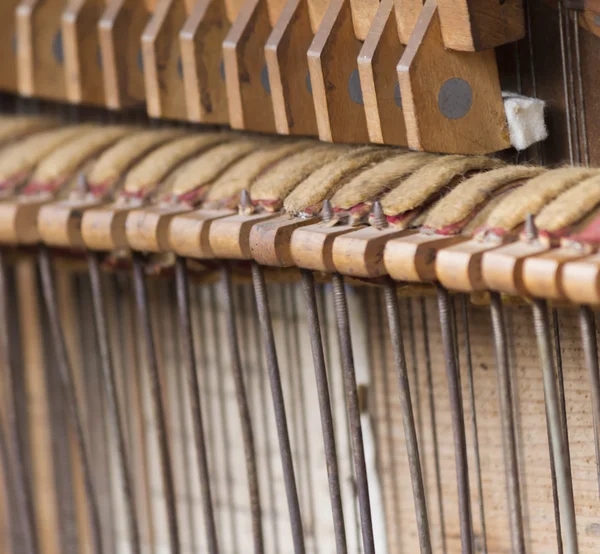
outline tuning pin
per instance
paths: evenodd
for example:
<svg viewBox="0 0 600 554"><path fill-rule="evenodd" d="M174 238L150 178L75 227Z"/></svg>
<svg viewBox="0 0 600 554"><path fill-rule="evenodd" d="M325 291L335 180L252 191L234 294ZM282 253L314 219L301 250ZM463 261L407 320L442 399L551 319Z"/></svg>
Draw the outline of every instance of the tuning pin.
<svg viewBox="0 0 600 554"><path fill-rule="evenodd" d="M538 236L538 232L533 214L530 213L526 216L524 228L523 235L526 240L531 241L535 240Z"/></svg>
<svg viewBox="0 0 600 554"><path fill-rule="evenodd" d="M380 201L376 200L373 205L371 217L371 221L373 226L380 230L388 227L387 219L385 215Z"/></svg>

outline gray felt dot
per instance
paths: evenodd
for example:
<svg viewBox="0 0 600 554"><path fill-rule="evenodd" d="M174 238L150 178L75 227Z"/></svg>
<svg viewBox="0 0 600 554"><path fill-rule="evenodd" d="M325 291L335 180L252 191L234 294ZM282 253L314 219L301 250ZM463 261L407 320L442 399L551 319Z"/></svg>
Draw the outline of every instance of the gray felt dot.
<svg viewBox="0 0 600 554"><path fill-rule="evenodd" d="M268 69L266 65L264 65L260 76L261 83L265 91L270 95L271 93L269 77L268 73Z"/></svg>
<svg viewBox="0 0 600 554"><path fill-rule="evenodd" d="M357 104L363 105L363 98L358 69L355 69L350 76L348 84L348 89L349 95L352 101Z"/></svg>
<svg viewBox="0 0 600 554"><path fill-rule="evenodd" d="M459 119L465 116L471 109L473 98L472 89L469 83L462 79L458 78L452 78L443 83L438 94L438 106L442 114L449 119Z"/></svg>
<svg viewBox="0 0 600 554"><path fill-rule="evenodd" d="M59 64L63 64L64 60L64 55L62 37L62 32L59 30L55 36L52 43L52 49L53 55Z"/></svg>

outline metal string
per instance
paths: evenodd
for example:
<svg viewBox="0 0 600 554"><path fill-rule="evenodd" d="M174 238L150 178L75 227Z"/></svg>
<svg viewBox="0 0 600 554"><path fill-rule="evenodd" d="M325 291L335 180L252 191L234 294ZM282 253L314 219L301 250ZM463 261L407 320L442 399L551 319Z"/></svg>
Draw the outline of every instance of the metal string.
<svg viewBox="0 0 600 554"><path fill-rule="evenodd" d="M355 370L352 348L352 343L344 279L341 275L336 273L332 275L333 291L338 332L341 348L341 356L346 394L348 417L352 442L352 448L362 532L364 553L369 554L374 554L375 550L368 482L363 440Z"/></svg>
<svg viewBox="0 0 600 554"><path fill-rule="evenodd" d="M69 414L69 421L74 433L76 444L81 460L87 506L90 522L90 530L92 537L92 553L101 554L103 550L102 532L97 498L93 480L90 452L86 444L80 408L77 399L72 368L70 364L57 306L51 258L51 254L45 245L41 245L39 252L39 262L44 300L50 324L50 331L54 345L56 356L58 376L60 380L61 389Z"/></svg>
<svg viewBox="0 0 600 554"><path fill-rule="evenodd" d="M453 333L451 300L447 290L439 285L437 287L438 307L449 391L454 440L458 493L458 501L462 554L474 554L469 478L463 406Z"/></svg>
<svg viewBox="0 0 600 554"><path fill-rule="evenodd" d="M421 297L420 302L421 320L423 332L423 337L428 394L429 414L431 425L436 481L436 489L438 500L438 507L440 523L439 525L441 533L442 549L443 554L447 554L446 529L443 503L441 469L438 437L437 432L437 422L435 404L435 398L433 382L431 356L425 299Z"/></svg>
<svg viewBox="0 0 600 554"><path fill-rule="evenodd" d="M566 451L565 437L561 415L559 394L550 341L550 326L548 317L547 304L545 300L533 299L532 304L535 330L543 375L544 388L551 453L556 473L555 478L560 511L560 521L564 548L567 554L575 554L578 550L575 513L572 483L570 477Z"/></svg>
<svg viewBox="0 0 600 554"><path fill-rule="evenodd" d="M481 529L482 541L481 548L484 554L488 553L487 542L486 521L485 517L484 500L481 468L479 438L477 419L473 373L470 331L469 322L468 307L467 303L468 299L467 295L461 294L460 296L463 327L465 338L465 353L467 368L467 380L469 392L469 399L471 411L471 415L475 464L479 502L479 508L481 523Z"/></svg>
<svg viewBox="0 0 600 554"><path fill-rule="evenodd" d="M307 320L312 353L321 419L321 423L328 476L330 499L333 519L337 554L345 554L347 550L347 545L341 493L333 417L329 391L329 385L323 348L323 344L315 291L314 277L310 270L301 270L302 282L307 314Z"/></svg>
<svg viewBox="0 0 600 554"><path fill-rule="evenodd" d="M515 427L513 416L513 401L510 380L508 356L508 349L504 319L504 313L500 293L490 292L490 307L496 358L497 377L500 414L502 428L503 446L507 468L507 490L512 547L514 552L524 552L525 548L520 486Z"/></svg>
<svg viewBox="0 0 600 554"><path fill-rule="evenodd" d="M266 356L268 374L270 383L282 464L294 548L295 554L304 554L305 550L303 527L295 475L284 400L276 348L273 332L270 310L263 270L255 261L251 262L253 282L261 332Z"/></svg>
<svg viewBox="0 0 600 554"><path fill-rule="evenodd" d="M8 271L5 251L0 249L0 346L3 356L3 365L4 369L3 384L4 394L2 400L8 437L4 437L4 428L0 429L2 433L2 446L4 473L7 483L14 491L15 511L18 516L22 528L23 542L23 547L25 554L34 554L37 550L37 542L34 511L31 487L27 469L27 458L23 442L19 431L22 426L15 403L18 394L14 378L16 369L15 353L12 346L9 333L11 328L8 302L10 297L8 283Z"/></svg>
<svg viewBox="0 0 600 554"><path fill-rule="evenodd" d="M401 408L409 468L411 477L420 549L423 554L430 554L432 549L429 531L429 525L424 485L416 430L413 412L409 381L404 349L399 311L395 285L389 277L384 284L384 294L391 341L399 387Z"/></svg>
<svg viewBox="0 0 600 554"><path fill-rule="evenodd" d="M216 528L215 517L207 452L199 384L194 347L190 305L189 284L185 259L177 258L175 269L177 302L179 317L181 356L186 376L192 417L195 451L198 469L206 537L208 553L213 554L218 554L219 546Z"/></svg>
<svg viewBox="0 0 600 554"><path fill-rule="evenodd" d="M221 281L224 294L227 332L230 351L230 361L232 368L237 402L242 430L242 437L244 445L246 467L252 519L252 530L254 542L254 549L257 554L262 554L264 550L262 524L262 515L254 437L243 372L238 340L237 327L235 317L235 308L233 297L231 268L226 261L221 265Z"/></svg>
<svg viewBox="0 0 600 554"><path fill-rule="evenodd" d="M151 394L152 405L158 440L160 469L164 490L167 515L168 537L171 550L171 554L180 554L181 550L177 512L177 506L172 464L169 448L168 433L161 379L159 372L156 352L148 303L148 296L144 272L144 261L140 254L134 252L132 255L135 296L142 336L147 353L147 368Z"/></svg>

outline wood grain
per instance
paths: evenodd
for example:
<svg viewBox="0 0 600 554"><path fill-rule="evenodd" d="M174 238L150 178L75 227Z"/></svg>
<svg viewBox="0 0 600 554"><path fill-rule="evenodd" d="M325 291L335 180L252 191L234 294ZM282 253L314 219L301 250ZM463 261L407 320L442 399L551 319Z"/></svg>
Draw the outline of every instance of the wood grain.
<svg viewBox="0 0 600 554"><path fill-rule="evenodd" d="M482 260L482 274L484 282L489 289L509 294L526 295L526 288L523 281L523 266L526 259L550 250L547 245L536 241L531 242L523 241L518 241L485 253Z"/></svg>
<svg viewBox="0 0 600 554"><path fill-rule="evenodd" d="M394 0L383 0L380 5L358 57L358 66L369 138L371 142L404 146L408 145L398 79L395 68L405 49L399 40L394 9Z"/></svg>
<svg viewBox="0 0 600 554"><path fill-rule="evenodd" d="M182 63L179 38L179 34L187 18L184 0L159 0L152 16L142 34L141 38L147 110L149 117L182 120L187 120L185 90L183 82Z"/></svg>
<svg viewBox="0 0 600 554"><path fill-rule="evenodd" d="M222 72L222 43L230 28L230 24L224 0L200 0L193 8L179 35L184 86L188 120L196 122L217 123L228 123L229 119L225 81Z"/></svg>
<svg viewBox="0 0 600 554"><path fill-rule="evenodd" d="M450 153L489 153L508 148L510 144L495 56L492 50L481 52L460 52L446 50L443 44L439 18L435 0L427 0L411 38L397 67L409 145L411 149ZM445 107L446 116L442 111Z"/></svg>
<svg viewBox="0 0 600 554"><path fill-rule="evenodd" d="M496 47L519 40L525 36L525 24L522 0L479 0L475 2L467 0L437 0L441 22L442 34L445 46L450 49L462 51L479 51Z"/></svg>
<svg viewBox="0 0 600 554"><path fill-rule="evenodd" d="M115 109L121 109L141 103L145 100L144 78L140 62L141 56L140 38L151 14L144 3L137 0L109 0L107 7L98 24L100 41L100 48L102 60L105 102L108 108Z"/></svg>
<svg viewBox="0 0 600 554"><path fill-rule="evenodd" d="M268 72L265 59L264 46L272 29L270 21L267 0L246 0L237 18L233 24L223 43L223 53L230 124L233 128L272 133L276 131L275 122L268 85Z"/></svg>
<svg viewBox="0 0 600 554"><path fill-rule="evenodd" d="M281 134L304 135L314 136L318 134L315 110L309 86L310 80L308 64L306 53L313 39L313 33L310 21L308 0L288 0L265 45L265 57L268 70L275 123L277 132Z"/></svg>
<svg viewBox="0 0 600 554"><path fill-rule="evenodd" d="M103 82L103 76L98 23L105 10L105 0L70 0L62 16L61 26L63 39L64 59L64 67L67 98L69 102L79 104L104 105L104 88L99 84Z"/></svg>
<svg viewBox="0 0 600 554"><path fill-rule="evenodd" d="M402 44L407 44L418 20L421 11L423 7L423 0L395 0L395 7L399 38Z"/></svg>
<svg viewBox="0 0 600 554"><path fill-rule="evenodd" d="M3 0L0 4L0 64L1 69L0 74L0 90L11 92L17 92L18 88L16 48L16 9L20 0Z"/></svg>
<svg viewBox="0 0 600 554"><path fill-rule="evenodd" d="M18 72L18 88L21 95L29 97L33 96L58 101L63 101L67 98L64 74L63 61L64 53L62 43L61 20L62 13L65 7L65 0L22 0L17 9L17 50Z"/></svg>
<svg viewBox="0 0 600 554"><path fill-rule="evenodd" d="M384 264L390 276L397 281L420 282L428 282L436 280L435 263L438 251L449 246L466 241L467 237L432 235L417 233L408 236L390 240L386 244L384 252Z"/></svg>
<svg viewBox="0 0 600 554"><path fill-rule="evenodd" d="M355 38L350 4L349 0L331 0L322 22L308 51L308 60L313 97L320 140L332 142L362 143L368 141L368 134L364 109L362 103L357 63L357 57L362 44ZM353 88L353 96L349 91L349 87Z"/></svg>
<svg viewBox="0 0 600 554"><path fill-rule="evenodd" d="M333 261L337 271L347 276L365 278L376 278L388 274L383 260L383 255L386 243L391 239L415 233L415 231L398 230L392 227L380 230L373 227L365 227L356 231L339 236L334 240L332 253Z"/></svg>

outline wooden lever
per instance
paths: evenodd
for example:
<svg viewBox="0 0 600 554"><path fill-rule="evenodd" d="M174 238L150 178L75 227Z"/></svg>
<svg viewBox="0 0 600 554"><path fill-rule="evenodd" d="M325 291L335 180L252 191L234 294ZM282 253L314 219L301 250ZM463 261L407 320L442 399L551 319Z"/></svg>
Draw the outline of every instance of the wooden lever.
<svg viewBox="0 0 600 554"><path fill-rule="evenodd" d="M16 52L16 10L20 0L3 0L0 4L0 57L1 61L0 78L0 90L11 92L17 92L18 88L17 63Z"/></svg>
<svg viewBox="0 0 600 554"><path fill-rule="evenodd" d="M435 265L435 271L437 279L447 289L465 292L473 292L485 290L486 286L483 278L481 266L484 254L502 246L497 242L491 242L483 240L472 239L465 242L457 244L441 249L437 254Z"/></svg>
<svg viewBox="0 0 600 554"><path fill-rule="evenodd" d="M566 299L563 283L564 279L564 268L567 263L584 257L586 253L583 249L570 246L563 246L526 259L523 266L523 281L525 290L529 296L557 300Z"/></svg>
<svg viewBox="0 0 600 554"><path fill-rule="evenodd" d="M265 46L265 56L267 67L276 128L278 133L283 134L316 136L318 132L315 110L312 97L308 64L306 53L313 39L314 34L311 22L309 0L288 0ZM315 2L312 4L324 5L324 2Z"/></svg>
<svg viewBox="0 0 600 554"><path fill-rule="evenodd" d="M216 123L227 123L229 118L222 52L222 44L230 28L231 22L237 16L238 6L234 4L228 9L225 0L200 0L194 6L179 35L184 85L188 120L197 122Z"/></svg>
<svg viewBox="0 0 600 554"><path fill-rule="evenodd" d="M437 0L441 22L441 28L444 44L448 49L463 51L481 51L519 40L525 36L525 24L522 0L478 0L474 2L467 0Z"/></svg>
<svg viewBox="0 0 600 554"><path fill-rule="evenodd" d="M269 77L265 57L264 46L272 30L272 25L278 20L282 7L278 1L268 2L264 0L246 0L223 43L223 52L230 123L233 128L272 133L276 131L274 114L271 102Z"/></svg>
<svg viewBox="0 0 600 554"><path fill-rule="evenodd" d="M66 5L65 0L21 0L17 8L17 49L18 71L18 88L21 95L31 97L39 97L57 101L65 101L67 97L64 75L64 58L63 39L61 25L61 17Z"/></svg>
<svg viewBox="0 0 600 554"><path fill-rule="evenodd" d="M406 45L409 41L410 37L419 18L423 5L423 0L395 0L395 8L399 39L402 44Z"/></svg>
<svg viewBox="0 0 600 554"><path fill-rule="evenodd" d="M458 153L490 153L508 148L510 144L494 50L479 52L461 52L446 50L442 38L438 9L435 0L427 0L404 53L398 65L398 73L409 147L413 149L435 152Z"/></svg>
<svg viewBox="0 0 600 554"><path fill-rule="evenodd" d="M357 60L361 45L354 33L350 0L331 0L308 52L308 61L313 98L316 113L319 138L331 142L363 143L369 140Z"/></svg>
<svg viewBox="0 0 600 554"><path fill-rule="evenodd" d="M61 27L62 31L64 55L64 67L67 99L72 103L78 104L105 105L104 90L100 85L103 81L102 61L98 23L105 9L105 0L69 0L66 8L62 15Z"/></svg>
<svg viewBox="0 0 600 554"><path fill-rule="evenodd" d="M386 244L384 252L384 264L390 276L397 281L420 282L430 282L436 280L435 264L438 252L442 249L465 242L468 238L461 236L446 236L434 234L418 233L390 240Z"/></svg>
<svg viewBox="0 0 600 554"><path fill-rule="evenodd" d="M583 258L566 263L563 269L563 277L562 284L564 292L567 298L573 302L584 305L600 305L600 254L596 253Z"/></svg>
<svg viewBox="0 0 600 554"><path fill-rule="evenodd" d="M148 4L139 0L107 0L107 7L98 23L104 87L104 94L106 106L111 109L120 109L145 102L145 94L140 39L151 13Z"/></svg>
<svg viewBox="0 0 600 554"><path fill-rule="evenodd" d="M187 18L188 8L185 0L158 0L154 12L142 34L142 50L145 88L146 92L147 111L150 117L183 120L187 119L185 92L183 80L183 70L179 34Z"/></svg>
<svg viewBox="0 0 600 554"><path fill-rule="evenodd" d="M358 57L358 66L369 138L371 142L407 146L407 138L399 84L395 68L404 51L404 46L400 43L393 0L383 0L380 5Z"/></svg>
<svg viewBox="0 0 600 554"><path fill-rule="evenodd" d="M375 278L387 275L387 270L384 263L383 256L386 244L389 240L417 233L413 230L399 230L393 227L382 229L369 226L339 236L334 239L332 254L335 267L338 272L352 277L369 278Z"/></svg>
<svg viewBox="0 0 600 554"><path fill-rule="evenodd" d="M523 269L525 261L530 257L544 253L551 248L548 244L537 240L520 240L485 253L482 259L482 276L487 287L495 291L516 295L526 295L527 291L523 280Z"/></svg>

